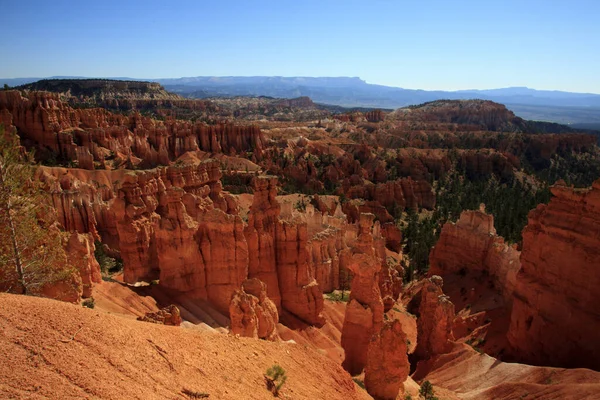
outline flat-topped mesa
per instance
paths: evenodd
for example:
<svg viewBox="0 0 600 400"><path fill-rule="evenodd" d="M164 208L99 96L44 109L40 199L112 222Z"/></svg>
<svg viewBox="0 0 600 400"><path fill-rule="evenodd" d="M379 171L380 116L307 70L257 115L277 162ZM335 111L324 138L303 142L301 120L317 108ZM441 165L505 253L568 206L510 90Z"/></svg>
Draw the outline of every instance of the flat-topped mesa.
<svg viewBox="0 0 600 400"><path fill-rule="evenodd" d="M597 325L600 318L600 290L600 191L600 179L589 189L572 189L559 184L552 187L553 197L548 205L540 205L529 213L529 222L523 232L523 249L521 255L521 269L518 275L508 336L509 342L512 348L511 355L517 361L541 365L588 368L600 370L600 344Z"/></svg>
<svg viewBox="0 0 600 400"><path fill-rule="evenodd" d="M520 131L524 121L520 118L515 116L513 112L509 110L502 104L496 103L486 100L436 100L415 106L411 106L399 109L391 113L392 118L396 118L405 121L434 121L438 123L450 123L459 124L465 127L472 126L474 130L503 131Z"/></svg>
<svg viewBox="0 0 600 400"><path fill-rule="evenodd" d="M373 244L372 226L375 216L371 214L361 214L359 222L359 231L357 242L353 248L343 252L344 263L353 274L350 297L346 310L342 332L341 343L345 351L344 368L353 375L360 373L367 363L367 354L368 346L372 336L381 329L383 321L384 306L381 295L379 284L379 275L382 265L382 260L378 257Z"/></svg>
<svg viewBox="0 0 600 400"><path fill-rule="evenodd" d="M12 116L12 124L16 127L23 142L29 146L37 148L40 157L44 160L72 161L77 162L79 167L88 169L105 168L108 161L116 168L132 162L135 166L149 167L168 164L186 152L201 150L206 152L231 154L245 152L253 152L253 157L258 157L263 150L265 140L260 129L256 126L241 126L230 124L209 125L169 119L165 121L160 121L134 114L128 116L112 113L102 108L82 109L75 109L60 100L58 93L42 92L29 92L27 97L23 97L19 91L2 91L0 95L0 111L7 110Z"/></svg>
<svg viewBox="0 0 600 400"><path fill-rule="evenodd" d="M430 254L430 275L442 275L473 272L486 272L494 279L496 287L501 291L506 301L510 303L516 282L516 276L521 264L519 260L520 254L515 245L510 246L505 243L503 238L497 235L494 226L494 220L492 214L486 214L483 204L479 210L463 211L456 223L448 222L444 225L438 241Z"/></svg>
<svg viewBox="0 0 600 400"><path fill-rule="evenodd" d="M88 97L94 97L100 100L111 98L128 99L126 98L143 99L183 99L180 95L168 93L158 82L122 80L100 79L43 79L38 81L18 87L22 90L39 91L46 91L68 95L84 99Z"/></svg>

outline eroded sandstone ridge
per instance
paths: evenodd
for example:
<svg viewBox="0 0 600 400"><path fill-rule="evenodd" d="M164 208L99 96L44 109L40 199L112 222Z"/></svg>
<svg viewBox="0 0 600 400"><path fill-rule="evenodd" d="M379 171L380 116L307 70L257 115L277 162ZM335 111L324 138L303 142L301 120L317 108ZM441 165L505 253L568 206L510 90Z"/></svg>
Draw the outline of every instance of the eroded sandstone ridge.
<svg viewBox="0 0 600 400"><path fill-rule="evenodd" d="M518 275L508 337L512 350L512 356L521 362L568 367L584 367L600 370L600 342L598 338L598 324L600 319L600 248L600 180L596 180L591 189L574 189L559 185L552 187L553 198L548 205L540 205L530 212L528 225L523 232L523 250L521 256L521 269Z"/></svg>
<svg viewBox="0 0 600 400"><path fill-rule="evenodd" d="M379 273L381 269L381 260L377 255L373 246L373 236L372 231L374 214L360 214L358 238L354 247L348 250L348 268L353 273L350 298L346 310L341 340L341 344L345 351L344 368L353 375L360 373L367 363L368 346L373 335L381 330L383 321L384 306L379 285Z"/></svg>
<svg viewBox="0 0 600 400"><path fill-rule="evenodd" d="M308 238L306 221L301 219L287 220L280 218L281 207L275 198L277 191L277 177L261 176L253 180L254 195L252 206L248 215L248 224L245 230L249 252L249 277L262 279L267 285L267 293L280 310L284 309L302 320L311 324L322 325L324 321L321 315L323 304L322 293L309 266L309 260L307 246Z"/></svg>
<svg viewBox="0 0 600 400"><path fill-rule="evenodd" d="M214 160L190 164L180 164L143 171L89 171L41 167L39 177L50 194L61 225L68 231L88 233L98 237L123 259L125 283L159 280L162 287L190 298L206 299L221 313L229 315L231 297L246 278L258 278L266 284L268 295L280 311L284 310L310 324L321 325L324 321L320 314L323 308L322 294L310 263L306 219L287 220L280 218L280 207L275 197L277 193L277 179L273 177L257 177L253 182L254 198L246 225L239 215L235 197L221 190L219 163Z"/></svg>
<svg viewBox="0 0 600 400"><path fill-rule="evenodd" d="M403 383L408 377L410 370L410 366L407 353L408 351L407 339L406 335L403 331L401 322L398 320L394 320L385 322L380 332L375 334L369 344L367 362L365 370L365 386L369 394L376 399L387 400L395 400L398 394L403 388Z"/></svg>
<svg viewBox="0 0 600 400"><path fill-rule="evenodd" d="M278 337L276 326L279 320L278 310L272 300L267 297L266 284L258 279L254 278L244 281L240 290L234 292L230 306L231 329L232 333L247 337L251 337L269 340L276 340Z"/></svg>
<svg viewBox="0 0 600 400"><path fill-rule="evenodd" d="M482 204L481 210L463 211L457 223L448 222L444 225L438 241L430 254L430 275L463 274L474 272L489 274L493 279L497 288L503 293L505 299L510 302L516 282L516 276L520 266L520 254L515 245L510 246L505 243L503 238L497 235L494 226L494 219L492 215L486 213Z"/></svg>
<svg viewBox="0 0 600 400"><path fill-rule="evenodd" d="M40 177L50 194L60 222L67 231L96 234L124 260L124 281L133 283L139 280L149 281L159 279L162 287L211 301L223 314L227 312L232 294L247 276L248 252L243 232L244 223L236 213L235 203L229 194L221 192L219 166L214 160L195 164L177 165L142 171L98 171L68 170L61 168L40 168Z"/></svg>
<svg viewBox="0 0 600 400"><path fill-rule="evenodd" d="M443 354L450 350L454 339L452 332L453 321L455 316L454 311L454 305L442 291L443 281L441 277L435 275L430 278L424 280L420 293L420 300L419 313L417 323L418 332L417 341L417 346L414 353L417 358L421 360L428 359L434 355Z"/></svg>
<svg viewBox="0 0 600 400"><path fill-rule="evenodd" d="M128 116L112 113L102 108L76 109L61 101L57 93L43 92L30 92L26 98L18 91L2 91L0 95L0 110L6 109L1 118L7 126L17 126L22 142L38 150L38 157L47 160L55 159L76 162L78 167L86 169L106 168L109 163L113 166L121 166L146 168L161 165L166 165L188 151L222 152L228 154L250 151L259 154L263 146L264 138L259 128L255 126L241 126L230 124L209 125L171 119L160 121L134 114Z"/></svg>

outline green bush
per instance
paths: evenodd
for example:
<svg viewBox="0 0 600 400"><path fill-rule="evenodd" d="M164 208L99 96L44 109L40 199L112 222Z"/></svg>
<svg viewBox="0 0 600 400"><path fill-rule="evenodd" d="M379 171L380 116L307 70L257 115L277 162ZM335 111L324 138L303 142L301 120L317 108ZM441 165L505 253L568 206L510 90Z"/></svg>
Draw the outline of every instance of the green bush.
<svg viewBox="0 0 600 400"><path fill-rule="evenodd" d="M267 387L273 394L276 398L279 394L279 392L286 381L287 377L284 369L280 365L276 364L267 370L265 377L267 383Z"/></svg>
<svg viewBox="0 0 600 400"><path fill-rule="evenodd" d="M89 297L91 298L86 299L82 302L82 306L87 308L94 309L95 307L95 301L93 297Z"/></svg>
<svg viewBox="0 0 600 400"><path fill-rule="evenodd" d="M115 258L111 257L106 254L100 241L96 241L94 255L100 266L102 274L106 275L112 272L117 272L123 269L122 261Z"/></svg>
<svg viewBox="0 0 600 400"><path fill-rule="evenodd" d="M438 400L438 398L434 396L435 392L434 394L433 385L427 380L422 383L419 393L419 394L425 398L425 400Z"/></svg>

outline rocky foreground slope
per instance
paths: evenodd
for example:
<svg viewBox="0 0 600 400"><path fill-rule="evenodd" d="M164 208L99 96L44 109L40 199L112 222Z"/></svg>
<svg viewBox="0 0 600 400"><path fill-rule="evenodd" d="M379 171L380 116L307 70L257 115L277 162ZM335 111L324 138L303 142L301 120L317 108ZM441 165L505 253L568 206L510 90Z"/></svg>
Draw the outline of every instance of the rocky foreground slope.
<svg viewBox="0 0 600 400"><path fill-rule="evenodd" d="M266 389L263 373L276 363L285 368L288 378L281 394L294 399L369 399L366 394L338 364L316 351L304 346L280 342L276 343L216 334L209 334L183 328L163 326L121 318L67 303L44 299L13 295L0 294L0 398L59 399L101 398L106 399L186 399L195 398L190 394L208 394L210 399L273 399L272 393Z"/></svg>

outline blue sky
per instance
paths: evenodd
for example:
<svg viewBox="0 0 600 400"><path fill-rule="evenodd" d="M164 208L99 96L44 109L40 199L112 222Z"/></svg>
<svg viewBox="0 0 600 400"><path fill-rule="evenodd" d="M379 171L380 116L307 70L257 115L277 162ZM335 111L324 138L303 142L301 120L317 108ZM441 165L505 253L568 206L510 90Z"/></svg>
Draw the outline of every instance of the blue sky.
<svg viewBox="0 0 600 400"><path fill-rule="evenodd" d="M41 77L57 75L151 78L194 76L264 75L291 76L358 76L370 83L429 90L483 89L513 86L600 93L600 0L400 0L242 1L110 0L44 1L0 0L0 78Z"/></svg>

